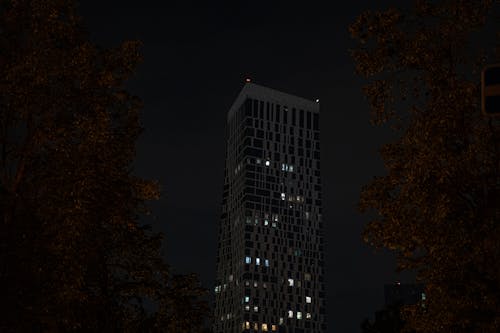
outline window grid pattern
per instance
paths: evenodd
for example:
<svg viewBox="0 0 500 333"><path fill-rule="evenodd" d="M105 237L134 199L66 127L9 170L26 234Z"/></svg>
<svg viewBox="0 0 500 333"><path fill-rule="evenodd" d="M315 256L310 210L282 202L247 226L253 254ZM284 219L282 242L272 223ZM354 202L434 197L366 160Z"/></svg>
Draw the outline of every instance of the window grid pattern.
<svg viewBox="0 0 500 333"><path fill-rule="evenodd" d="M251 332L322 333L326 331L325 323L324 257L320 167L319 116L318 108L300 108L295 105L293 96L287 95L282 100L262 94L246 98L228 120L226 136L226 157L222 211L220 223L214 315L214 333Z"/></svg>

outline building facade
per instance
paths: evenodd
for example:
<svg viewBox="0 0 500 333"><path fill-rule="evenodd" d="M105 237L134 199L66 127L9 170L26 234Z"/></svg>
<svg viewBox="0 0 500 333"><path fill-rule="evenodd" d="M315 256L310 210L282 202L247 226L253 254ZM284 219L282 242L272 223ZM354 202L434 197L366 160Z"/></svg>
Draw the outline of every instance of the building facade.
<svg viewBox="0 0 500 333"><path fill-rule="evenodd" d="M215 294L214 333L252 332L325 333L324 257L320 163L319 101L311 101L247 82L230 109L227 118L225 173L221 220L220 219Z"/></svg>

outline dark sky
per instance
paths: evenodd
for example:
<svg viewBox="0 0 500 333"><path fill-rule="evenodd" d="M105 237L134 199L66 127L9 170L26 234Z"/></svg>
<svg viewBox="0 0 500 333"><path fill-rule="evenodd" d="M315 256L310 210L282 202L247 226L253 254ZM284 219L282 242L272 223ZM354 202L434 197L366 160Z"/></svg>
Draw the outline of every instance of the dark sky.
<svg viewBox="0 0 500 333"><path fill-rule="evenodd" d="M168 262L179 272L197 272L204 286L212 290L215 276L216 232L222 194L224 159L224 130L226 113L248 76L256 83L306 98L321 100L321 136L324 215L326 230L328 333L357 333L363 318L372 316L383 304L383 285L408 278L394 274L394 260L386 253L377 253L362 242L360 232L368 219L355 211L361 186L384 171L378 153L379 146L391 138L389 131L370 126L368 105L361 92L363 80L356 76L347 50L353 46L347 28L357 15L367 9L386 8L401 1L394 0L330 2L303 1L296 5L289 1L260 0L223 2L205 1L201 4L188 1L172 1L84 0L80 6L80 11L94 41L103 46L113 46L126 39L140 39L143 43L144 62L129 85L129 90L144 100L142 120L145 131L138 144L137 174L150 179L159 179L163 188L162 199L152 205L157 230L166 232L166 253Z"/></svg>

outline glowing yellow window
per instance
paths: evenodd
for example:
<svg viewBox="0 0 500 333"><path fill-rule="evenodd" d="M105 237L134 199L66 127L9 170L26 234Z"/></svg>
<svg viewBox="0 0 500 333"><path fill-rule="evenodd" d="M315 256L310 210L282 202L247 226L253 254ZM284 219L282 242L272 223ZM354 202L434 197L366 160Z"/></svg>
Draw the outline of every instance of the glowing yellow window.
<svg viewBox="0 0 500 333"><path fill-rule="evenodd" d="M268 330L268 325L265 323L263 323L262 326L262 331L267 332Z"/></svg>

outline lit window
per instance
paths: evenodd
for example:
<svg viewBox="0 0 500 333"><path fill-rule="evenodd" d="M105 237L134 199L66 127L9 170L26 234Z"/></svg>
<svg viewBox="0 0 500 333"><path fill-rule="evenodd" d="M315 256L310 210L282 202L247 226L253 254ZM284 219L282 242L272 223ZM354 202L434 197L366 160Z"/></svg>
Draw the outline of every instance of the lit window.
<svg viewBox="0 0 500 333"><path fill-rule="evenodd" d="M294 284L294 280L292 279L288 279L288 286L292 286L293 288Z"/></svg>
<svg viewBox="0 0 500 333"><path fill-rule="evenodd" d="M273 220L277 222L278 220L278 215L276 214L275 214L273 219L275 219Z"/></svg>
<svg viewBox="0 0 500 333"><path fill-rule="evenodd" d="M249 296L245 296L244 299L245 303L249 303L250 299L250 297Z"/></svg>
<svg viewBox="0 0 500 333"><path fill-rule="evenodd" d="M269 225L269 222L266 218L264 221L264 225L267 226Z"/></svg>
<svg viewBox="0 0 500 333"><path fill-rule="evenodd" d="M289 310L288 313L288 318L293 318L293 311Z"/></svg>
<svg viewBox="0 0 500 333"><path fill-rule="evenodd" d="M284 321L283 317L280 317L279 320L279 325L281 325L285 322Z"/></svg>
<svg viewBox="0 0 500 333"><path fill-rule="evenodd" d="M265 163L266 166L270 166L270 161L268 160L266 160Z"/></svg>
<svg viewBox="0 0 500 333"><path fill-rule="evenodd" d="M426 300L426 294L425 293L421 293L421 300Z"/></svg>
<svg viewBox="0 0 500 333"><path fill-rule="evenodd" d="M269 267L269 260L267 259L265 259L265 266L268 267Z"/></svg>
<svg viewBox="0 0 500 333"><path fill-rule="evenodd" d="M254 312L258 312L258 306L254 306L254 310L253 308Z"/></svg>
<svg viewBox="0 0 500 333"><path fill-rule="evenodd" d="M268 327L266 323L263 323L262 326L262 331L268 331Z"/></svg>
<svg viewBox="0 0 500 333"><path fill-rule="evenodd" d="M311 276L310 273L305 273L304 278L306 281L310 281L311 280Z"/></svg>
<svg viewBox="0 0 500 333"><path fill-rule="evenodd" d="M308 220L310 217L310 212L305 212L305 218Z"/></svg>
<svg viewBox="0 0 500 333"><path fill-rule="evenodd" d="M260 258L256 258L256 265L260 265Z"/></svg>
<svg viewBox="0 0 500 333"><path fill-rule="evenodd" d="M286 165L284 164L282 164L282 171L285 171L286 169Z"/></svg>
<svg viewBox="0 0 500 333"><path fill-rule="evenodd" d="M254 281L254 284L253 284L256 289L258 286L258 282L256 281Z"/></svg>
<svg viewBox="0 0 500 333"><path fill-rule="evenodd" d="M306 319L311 319L311 313L306 313Z"/></svg>
<svg viewBox="0 0 500 333"><path fill-rule="evenodd" d="M265 282L263 282L263 288L266 289L267 289L267 283Z"/></svg>
<svg viewBox="0 0 500 333"><path fill-rule="evenodd" d="M272 222L272 227L274 228L278 227L277 226L276 222Z"/></svg>
<svg viewBox="0 0 500 333"><path fill-rule="evenodd" d="M257 331L258 329L258 323L254 323L254 330Z"/></svg>
<svg viewBox="0 0 500 333"><path fill-rule="evenodd" d="M232 274L228 276L230 277L228 278L229 282L232 282L233 280L234 279Z"/></svg>
<svg viewBox="0 0 500 333"><path fill-rule="evenodd" d="M246 282L245 280L245 286L249 286L250 284L251 283L247 280Z"/></svg>
<svg viewBox="0 0 500 333"><path fill-rule="evenodd" d="M302 319L302 312L297 312L297 319L300 319L298 320Z"/></svg>
<svg viewBox="0 0 500 333"><path fill-rule="evenodd" d="M249 311L250 309L249 305L247 305L243 308L245 308L245 311Z"/></svg>
<svg viewBox="0 0 500 333"><path fill-rule="evenodd" d="M256 159L256 163L259 164L261 164L261 159Z"/></svg>
<svg viewBox="0 0 500 333"><path fill-rule="evenodd" d="M311 297L310 296L306 296L306 303L311 303Z"/></svg>
<svg viewBox="0 0 500 333"><path fill-rule="evenodd" d="M285 200L285 193L281 193L281 200Z"/></svg>
<svg viewBox="0 0 500 333"><path fill-rule="evenodd" d="M250 264L251 262L251 257L247 256L246 255L245 262L246 264Z"/></svg>
<svg viewBox="0 0 500 333"><path fill-rule="evenodd" d="M293 172L294 168L293 165L290 165L289 167L289 171L292 172Z"/></svg>
<svg viewBox="0 0 500 333"><path fill-rule="evenodd" d="M272 331L277 331L277 325L272 325L271 327Z"/></svg>
<svg viewBox="0 0 500 333"><path fill-rule="evenodd" d="M250 329L250 324L247 320L245 323L245 329Z"/></svg>

